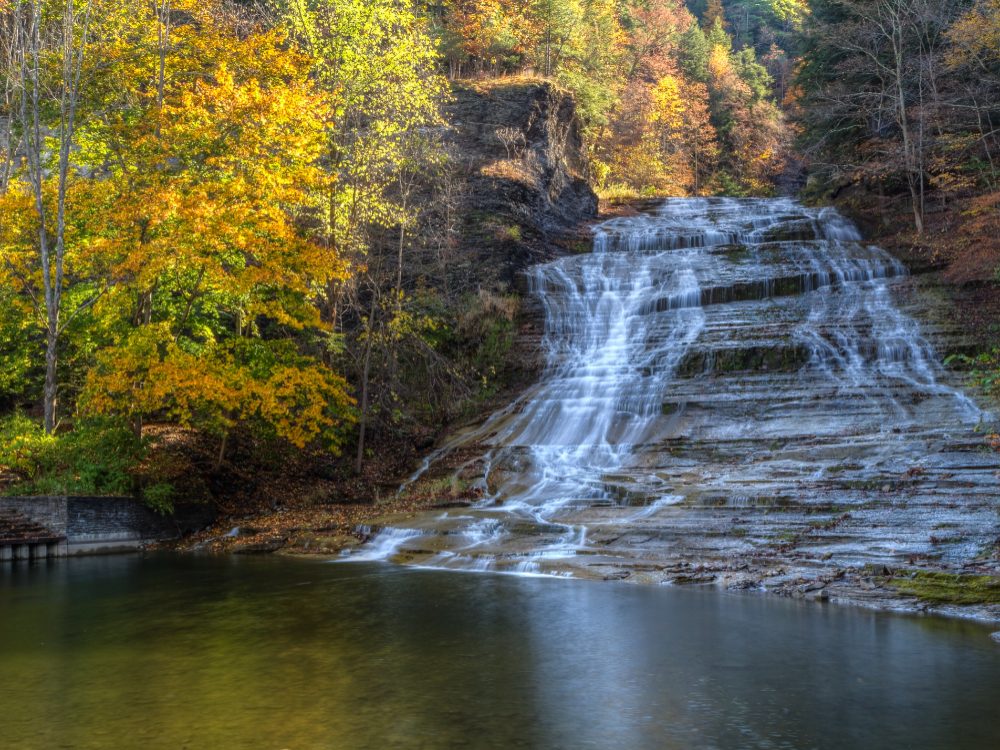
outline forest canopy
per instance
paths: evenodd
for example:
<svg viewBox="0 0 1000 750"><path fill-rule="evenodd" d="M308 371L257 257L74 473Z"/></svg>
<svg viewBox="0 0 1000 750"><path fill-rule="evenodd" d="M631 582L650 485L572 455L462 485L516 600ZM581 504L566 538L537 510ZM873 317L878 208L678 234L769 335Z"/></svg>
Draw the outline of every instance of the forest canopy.
<svg viewBox="0 0 1000 750"><path fill-rule="evenodd" d="M854 184L909 215L919 235L933 206L966 200L969 219L982 229L995 223L1000 91L1000 2L996 0L511 0L243 0L0 0L0 407L5 413L0 462L21 487L105 491L160 486L156 472L135 473L160 425L170 425L212 444L217 467L229 456L233 434L258 446L351 452L358 473L372 455L371 439L404 441L442 426L500 388L518 302L509 285L447 280L465 240L456 210L463 156L450 144L449 104L462 81L542 81L572 94L582 127L589 177L601 196L766 195L797 184L807 168L809 194L829 197ZM525 135L498 129L513 171ZM522 243L521 226L499 226L496 242ZM100 455L129 455L121 470L103 471ZM66 439L84 446L71 459L52 459Z"/></svg>

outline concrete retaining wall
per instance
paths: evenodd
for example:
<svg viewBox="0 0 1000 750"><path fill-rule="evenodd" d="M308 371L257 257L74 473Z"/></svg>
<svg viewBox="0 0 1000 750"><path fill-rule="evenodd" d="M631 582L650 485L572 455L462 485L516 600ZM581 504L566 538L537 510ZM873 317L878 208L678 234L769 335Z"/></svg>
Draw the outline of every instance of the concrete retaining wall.
<svg viewBox="0 0 1000 750"><path fill-rule="evenodd" d="M173 516L160 516L133 498L107 497L77 497L51 496L47 497L0 497L0 508L9 508L48 528L57 535L66 537L66 553L70 555L79 554L116 552L133 550L148 542L175 538L204 527L213 521L214 514L209 507L201 505L178 505Z"/></svg>
<svg viewBox="0 0 1000 750"><path fill-rule="evenodd" d="M55 497L39 496L37 497L0 497L0 510L12 510L20 513L33 521L50 529L58 535L65 535L67 524L67 497Z"/></svg>

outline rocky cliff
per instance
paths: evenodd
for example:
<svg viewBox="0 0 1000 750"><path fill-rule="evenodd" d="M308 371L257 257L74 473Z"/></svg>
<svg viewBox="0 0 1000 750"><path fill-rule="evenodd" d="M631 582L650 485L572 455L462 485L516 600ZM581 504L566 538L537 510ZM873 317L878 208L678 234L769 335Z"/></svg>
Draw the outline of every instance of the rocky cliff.
<svg viewBox="0 0 1000 750"><path fill-rule="evenodd" d="M541 79L517 78L456 83L444 112L443 149L446 157L419 188L423 222L407 256L403 281L415 309L434 321L434 330L421 340L411 337L397 348L394 363L373 365L372 382L377 384L369 436L380 452L379 467L394 490L400 473L409 473L415 460L458 424L481 418L534 382L542 363L538 344L543 325L537 300L527 294L524 271L532 265L591 248L587 222L597 216L598 200L588 182L588 158L574 99L559 87ZM388 266L394 265L397 246L390 236Z"/></svg>
<svg viewBox="0 0 1000 750"><path fill-rule="evenodd" d="M462 256L458 265L484 285L497 284L515 286L518 273L529 265L554 257L562 252L582 249L580 226L597 215L597 198L588 182L588 164L574 99L551 83L531 78L457 84L446 114L451 124L449 139L461 182Z"/></svg>

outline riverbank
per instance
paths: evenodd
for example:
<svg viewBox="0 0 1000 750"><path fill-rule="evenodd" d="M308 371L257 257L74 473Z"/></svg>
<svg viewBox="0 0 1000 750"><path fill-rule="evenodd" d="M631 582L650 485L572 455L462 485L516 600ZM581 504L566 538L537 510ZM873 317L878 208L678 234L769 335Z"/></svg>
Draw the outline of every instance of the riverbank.
<svg viewBox="0 0 1000 750"><path fill-rule="evenodd" d="M925 563L920 567L836 566L819 559L805 559L778 546L746 555L719 557L676 553L666 548L639 561L601 560L592 553L580 552L577 560L566 561L548 571L551 576L646 585L692 586L761 593L787 598L911 614L927 614L1000 623L1000 571L994 561L957 569ZM332 503L283 509L219 521L211 527L177 541L152 545L150 549L246 555L271 554L338 560L374 539L383 528L419 526L449 510L473 506L477 494L457 479L446 488L440 478L421 487L418 492L371 503ZM410 552L390 558L402 565L417 562ZM735 543L745 538L747 532L737 527L727 535Z"/></svg>
<svg viewBox="0 0 1000 750"><path fill-rule="evenodd" d="M923 561L922 567L837 566L818 558L808 559L794 551L794 539L787 538L768 548L757 548L750 554L722 556L680 552L665 545L652 554L647 547L642 560L606 560L585 551L547 571L554 576L570 576L582 580L623 582L632 584L690 586L763 593L787 598L911 614L927 614L1000 623L1000 571L994 559L956 569ZM428 476L404 493L365 503L323 503L284 507L240 517L225 517L210 527L181 540L153 545L150 549L246 555L273 554L336 560L374 539L383 528L418 527L448 511L470 507L481 498L468 480L454 471L482 446L469 446L463 451L448 455ZM738 524L727 532L708 531L719 543L743 541L750 532ZM412 549L391 558L400 564L419 563Z"/></svg>
<svg viewBox="0 0 1000 750"><path fill-rule="evenodd" d="M993 623L1000 622L1000 575L994 566L967 566L959 571L943 568L838 567L773 550L729 559L674 554L664 547L660 555L646 556L642 561L598 560L594 554L580 554L577 560L565 561L547 571L553 577L570 576L579 580L623 582L640 585L669 585L757 593L824 604L834 604L900 613L934 615ZM224 521L180 541L156 545L150 549L247 555L272 554L339 561L376 537L382 528L417 525L447 510L471 505L470 500L423 496L396 498L379 504L332 504L260 514L238 522ZM413 561L405 552L393 560L403 565Z"/></svg>

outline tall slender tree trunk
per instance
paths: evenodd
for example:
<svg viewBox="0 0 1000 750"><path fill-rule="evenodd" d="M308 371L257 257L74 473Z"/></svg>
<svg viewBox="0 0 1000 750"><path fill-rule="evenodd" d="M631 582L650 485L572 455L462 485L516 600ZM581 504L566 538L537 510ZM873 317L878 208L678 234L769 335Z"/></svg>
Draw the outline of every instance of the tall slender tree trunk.
<svg viewBox="0 0 1000 750"><path fill-rule="evenodd" d="M58 334L50 327L47 331L45 361L46 365L43 392L44 429L49 434L53 433L56 426L58 391L57 371L58 353Z"/></svg>
<svg viewBox="0 0 1000 750"><path fill-rule="evenodd" d="M551 28L547 28L545 36L544 75L548 78L551 74Z"/></svg>
<svg viewBox="0 0 1000 750"><path fill-rule="evenodd" d="M220 447L213 465L213 471L218 471L221 467L225 459L225 455L227 447L229 434L229 430L224 430L220 440Z"/></svg>
<svg viewBox="0 0 1000 750"><path fill-rule="evenodd" d="M57 424L58 370L58 351L62 328L61 316L64 276L67 187L69 180L71 148L74 136L84 54L88 41L90 2L82 7L82 20L78 20L78 10L73 0L66 0L61 21L61 35L59 51L61 55L61 75L54 98L59 116L57 132L58 154L55 171L45 164L47 127L42 124L42 115L50 88L42 78L42 61L47 51L47 38L41 29L44 22L42 0L31 0L27 28L21 34L23 41L19 56L21 89L20 115L27 172L33 195L38 221L39 268L42 279L46 335L45 378L43 389L44 428L51 434ZM44 183L52 174L56 179L56 203L54 222L45 200Z"/></svg>
<svg viewBox="0 0 1000 750"><path fill-rule="evenodd" d="M359 421L359 432L355 468L355 473L360 474L363 467L369 407L370 368L373 345L372 339L375 314L375 303L373 299L368 320L368 333L362 369L362 388Z"/></svg>
<svg viewBox="0 0 1000 750"><path fill-rule="evenodd" d="M904 60L903 19L898 15L893 17L892 39L894 58L897 119L903 140L904 163L916 231L919 236L923 234L923 223L921 191L918 181L918 166L907 109L904 81Z"/></svg>
<svg viewBox="0 0 1000 750"><path fill-rule="evenodd" d="M976 97L973 95L972 100L976 115L977 121L977 125L980 136L980 140L990 168L991 183L995 185L997 176L996 169L991 149L989 145L987 132L983 123L982 110Z"/></svg>

